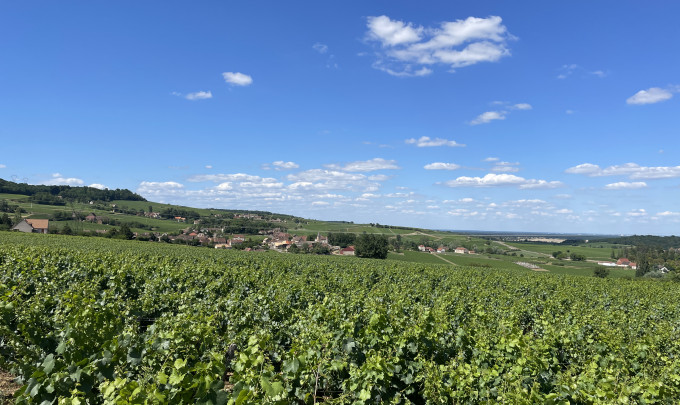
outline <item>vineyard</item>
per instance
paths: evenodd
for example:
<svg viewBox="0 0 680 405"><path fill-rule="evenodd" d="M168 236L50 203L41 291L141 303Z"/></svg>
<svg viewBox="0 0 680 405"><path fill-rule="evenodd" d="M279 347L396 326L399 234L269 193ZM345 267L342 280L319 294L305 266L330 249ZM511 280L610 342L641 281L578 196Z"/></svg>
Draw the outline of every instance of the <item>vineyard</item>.
<svg viewBox="0 0 680 405"><path fill-rule="evenodd" d="M337 257L316 257L270 253L251 254L148 243L42 235L1 233L0 242L0 368L20 378L22 385L15 403L86 403L323 404L578 403L674 403L680 396L680 293L675 283L577 277L507 270Z"/></svg>

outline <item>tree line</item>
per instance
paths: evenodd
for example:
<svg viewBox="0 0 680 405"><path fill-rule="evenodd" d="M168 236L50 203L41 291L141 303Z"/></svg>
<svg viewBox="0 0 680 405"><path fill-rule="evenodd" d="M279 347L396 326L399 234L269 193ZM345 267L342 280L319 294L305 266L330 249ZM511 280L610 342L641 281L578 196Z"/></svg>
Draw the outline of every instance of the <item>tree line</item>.
<svg viewBox="0 0 680 405"><path fill-rule="evenodd" d="M147 201L144 197L126 189L104 190L86 186L78 187L63 185L31 185L24 183L17 183L0 179L0 193L17 194L22 195L33 196L38 195L38 201L50 201L49 204L54 205L54 201L60 197L67 201L75 201L79 202L98 201L126 200L131 201Z"/></svg>

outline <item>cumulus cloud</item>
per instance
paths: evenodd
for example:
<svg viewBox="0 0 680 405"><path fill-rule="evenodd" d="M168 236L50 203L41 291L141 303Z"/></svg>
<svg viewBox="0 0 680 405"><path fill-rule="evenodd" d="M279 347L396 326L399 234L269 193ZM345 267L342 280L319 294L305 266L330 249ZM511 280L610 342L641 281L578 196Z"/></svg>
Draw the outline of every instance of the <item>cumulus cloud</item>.
<svg viewBox="0 0 680 405"><path fill-rule="evenodd" d="M631 179L652 179L675 178L680 177L680 166L674 166L666 167L662 166L656 167L651 167L641 166L635 163L627 163L620 165L615 165L603 168L598 165L589 163L585 163L564 170L566 173L586 175L591 177L612 176L618 175L627 176Z"/></svg>
<svg viewBox="0 0 680 405"><path fill-rule="evenodd" d="M195 100L199 100L208 99L212 98L212 95L211 91L197 91L199 92L190 93L185 96L186 99L194 101Z"/></svg>
<svg viewBox="0 0 680 405"><path fill-rule="evenodd" d="M497 157L488 157L483 160L485 162L495 162L501 160Z"/></svg>
<svg viewBox="0 0 680 405"><path fill-rule="evenodd" d="M290 161L287 162L283 161L275 161L270 164L265 164L261 167L266 170L273 168L278 171L289 170L300 168L299 167L297 163Z"/></svg>
<svg viewBox="0 0 680 405"><path fill-rule="evenodd" d="M367 161L357 161L348 163L344 165L332 164L324 165L329 169L346 171L347 172L367 172L381 170L399 169L399 166L397 165L395 160L388 160L381 158L375 158Z"/></svg>
<svg viewBox="0 0 680 405"><path fill-rule="evenodd" d="M376 49L377 58L373 67L395 76L424 76L433 72L428 66L447 65L452 69L464 67L484 62L495 62L510 53L506 43L515 37L509 34L500 17L492 16L485 18L468 17L467 19L440 23L439 27L429 28L416 25L412 23L391 19L387 15L368 17L366 39L380 46Z"/></svg>
<svg viewBox="0 0 680 405"><path fill-rule="evenodd" d="M615 183L608 184L603 188L610 190L631 189L635 189L646 188L647 184L644 182L617 182Z"/></svg>
<svg viewBox="0 0 680 405"><path fill-rule="evenodd" d="M234 174L211 174L195 175L188 178L188 181L193 182L204 182L209 181L218 183L222 182L233 181L257 181L263 178L259 176L246 174L244 173L238 173ZM275 179L271 178L267 178L267 180L275 181Z"/></svg>
<svg viewBox="0 0 680 405"><path fill-rule="evenodd" d="M461 166L457 164L453 163L435 162L431 163L424 166L424 169L429 170L456 170L460 168Z"/></svg>
<svg viewBox="0 0 680 405"><path fill-rule="evenodd" d="M460 144L453 140L449 140L441 138L432 138L425 136L423 136L417 139L412 138L405 140L405 144L414 144L418 147L437 147L441 146L458 147L465 147L465 144Z"/></svg>
<svg viewBox="0 0 680 405"><path fill-rule="evenodd" d="M525 111L532 110L533 108L529 103L523 103L511 104L507 102L501 101L496 101L491 104L504 107L502 110L490 111L485 112L481 114L474 119L469 122L470 125L477 125L489 123L496 120L505 120L507 116L510 112L518 110Z"/></svg>
<svg viewBox="0 0 680 405"><path fill-rule="evenodd" d="M367 176L363 174L334 170L313 169L289 175L285 178L293 184L288 185L289 190L341 190L367 192L373 192L379 189L380 185L380 181L372 180Z"/></svg>
<svg viewBox="0 0 680 405"><path fill-rule="evenodd" d="M53 173L52 178L42 183L48 185L61 185L80 186L84 184L84 182L82 179L71 177L72 178L67 178L63 176L59 173Z"/></svg>
<svg viewBox="0 0 680 405"><path fill-rule="evenodd" d="M637 210L632 210L627 213L626 212L626 216L631 217L644 217L648 215L645 209L635 209Z"/></svg>
<svg viewBox="0 0 680 405"><path fill-rule="evenodd" d="M483 124L491 122L495 120L506 120L506 113L502 111L488 111L481 114L471 121L470 120L470 125L476 125Z"/></svg>
<svg viewBox="0 0 680 405"><path fill-rule="evenodd" d="M247 86L252 84L253 80L251 76L238 72L224 72L222 74L225 81L231 85L240 86Z"/></svg>
<svg viewBox="0 0 680 405"><path fill-rule="evenodd" d="M172 181L162 182L156 182L142 181L137 188L136 192L143 195L166 195L175 194L179 192L182 193L184 192L184 185L177 182Z"/></svg>
<svg viewBox="0 0 680 405"><path fill-rule="evenodd" d="M646 90L641 90L626 100L627 104L632 105L652 104L664 101L669 99L673 97L673 93L669 90L656 87L653 87Z"/></svg>
<svg viewBox="0 0 680 405"><path fill-rule="evenodd" d="M105 190L109 188L105 186L105 185L97 183L92 183L94 184L90 184L89 187L100 189L101 190Z"/></svg>
<svg viewBox="0 0 680 405"><path fill-rule="evenodd" d="M558 181L551 181L531 179L527 179L515 175L507 174L496 174L490 173L482 177L473 177L463 176L459 177L454 180L450 180L444 183L446 185L450 187L486 187L509 186L516 186L522 189L556 188L562 186L562 183Z"/></svg>
<svg viewBox="0 0 680 405"><path fill-rule="evenodd" d="M6 165L4 164L0 164L0 169L6 168Z"/></svg>
<svg viewBox="0 0 680 405"><path fill-rule="evenodd" d="M495 166L490 170L493 172L507 173L512 172L518 172L520 168L516 167L520 164L516 162L510 162L503 161L495 163Z"/></svg>

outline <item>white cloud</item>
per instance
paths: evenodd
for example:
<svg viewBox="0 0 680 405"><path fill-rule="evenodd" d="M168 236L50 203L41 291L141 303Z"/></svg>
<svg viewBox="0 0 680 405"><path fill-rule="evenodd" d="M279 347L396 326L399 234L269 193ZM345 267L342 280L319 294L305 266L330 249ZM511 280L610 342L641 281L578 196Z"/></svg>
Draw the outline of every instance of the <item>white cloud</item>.
<svg viewBox="0 0 680 405"><path fill-rule="evenodd" d="M409 66L405 67L403 71L396 71L387 67L386 67L379 62L373 64L374 68L385 72L393 76L398 77L421 77L426 76L434 72L430 68L424 67L414 70Z"/></svg>
<svg viewBox="0 0 680 405"><path fill-rule="evenodd" d="M645 209L636 209L638 210L633 210L627 213L626 212L626 216L631 217L642 217L647 216L647 213Z"/></svg>
<svg viewBox="0 0 680 405"><path fill-rule="evenodd" d="M453 163L435 162L431 163L424 166L424 169L429 170L456 170L460 168L461 166L457 164Z"/></svg>
<svg viewBox="0 0 680 405"><path fill-rule="evenodd" d="M516 162L507 162L503 161L501 162L497 162L493 168L490 170L493 172L507 173L514 172L518 172L520 168L516 167L520 164Z"/></svg>
<svg viewBox="0 0 680 405"><path fill-rule="evenodd" d="M631 179L652 179L675 178L680 177L680 166L660 167L649 167L641 166L635 163L627 163L620 165L615 165L603 168L598 165L589 163L585 163L567 169L564 172L572 174L583 174L591 177L612 176L618 175L627 176Z"/></svg>
<svg viewBox="0 0 680 405"><path fill-rule="evenodd" d="M275 170L288 170L295 169L299 168L299 165L294 162L290 161L286 162L282 161L276 161L272 163L272 165Z"/></svg>
<svg viewBox="0 0 680 405"><path fill-rule="evenodd" d="M562 182L531 179L525 179L525 178L509 174L496 174L490 173L482 177L473 177L461 176L454 180L447 181L444 184L450 187L485 187L508 186L517 186L522 189L554 188L562 186Z"/></svg>
<svg viewBox="0 0 680 405"><path fill-rule="evenodd" d="M569 214L573 213L573 210L569 209L560 209L555 211L556 214Z"/></svg>
<svg viewBox="0 0 680 405"><path fill-rule="evenodd" d="M247 86L252 84L253 80L251 76L238 72L226 72L222 73L224 80L228 83L232 85L241 86Z"/></svg>
<svg viewBox="0 0 680 405"><path fill-rule="evenodd" d="M245 181L256 181L263 179L259 176L240 173L235 174L215 174L195 175L188 178L188 181L193 182L201 182L210 181L218 183L228 181L236 182ZM267 178L267 180L275 181L275 179Z"/></svg>
<svg viewBox="0 0 680 405"><path fill-rule="evenodd" d="M161 182L152 182L142 181L137 188L136 192L140 194L153 195L167 195L180 193L184 193L184 185L173 181Z"/></svg>
<svg viewBox="0 0 680 405"><path fill-rule="evenodd" d="M108 189L108 187L102 184L96 183L92 183L94 184L90 184L89 187L96 188L102 190Z"/></svg>
<svg viewBox="0 0 680 405"><path fill-rule="evenodd" d="M335 170L340 170L348 172L366 172L379 170L398 169L400 168L397 165L395 160L386 160L382 158L373 158L375 159L364 161L357 161L348 163L343 166L335 164L329 164L324 167Z"/></svg>
<svg viewBox="0 0 680 405"><path fill-rule="evenodd" d="M351 173L335 170L312 169L305 171L287 175L286 179L293 183L287 186L291 190L337 190L358 191L366 193L378 190L380 186L380 182L371 180L364 174Z"/></svg>
<svg viewBox="0 0 680 405"><path fill-rule="evenodd" d="M0 169L6 168L6 165L2 164L0 164Z"/></svg>
<svg viewBox="0 0 680 405"><path fill-rule="evenodd" d="M470 125L476 125L488 123L495 120L502 120L506 119L506 113L502 111L488 111L481 114L477 117L474 120L470 121Z"/></svg>
<svg viewBox="0 0 680 405"><path fill-rule="evenodd" d="M504 108L502 110L492 111L488 111L481 114L471 121L468 124L473 125L485 124L495 120L505 120L508 114L513 111L525 111L532 110L533 107L527 103L523 103L511 104L507 102L503 101L495 101L490 104L497 106L501 106Z"/></svg>
<svg viewBox="0 0 680 405"><path fill-rule="evenodd" d="M607 71L601 70L589 71L582 67L576 64L569 64L563 65L560 69L560 74L556 77L559 79L565 79L577 72L585 73L586 76L581 75L586 78L587 75L596 76L602 78L607 77L609 73Z"/></svg>
<svg viewBox="0 0 680 405"><path fill-rule="evenodd" d="M188 100L199 100L208 99L212 98L212 94L211 91L197 91L199 92L189 93L184 97Z"/></svg>
<svg viewBox="0 0 680 405"><path fill-rule="evenodd" d="M423 136L418 139L412 138L405 140L405 143L410 144L414 144L418 147L437 147L441 146L458 147L465 147L465 144L460 144L453 140L449 140L441 138L436 138L432 139L426 136Z"/></svg>
<svg viewBox="0 0 680 405"><path fill-rule="evenodd" d="M328 46L324 44L317 42L312 47L315 51L321 54L323 54L327 52L328 50Z"/></svg>
<svg viewBox="0 0 680 405"><path fill-rule="evenodd" d="M208 169L213 169L213 166L211 165L206 165L205 168Z"/></svg>
<svg viewBox="0 0 680 405"><path fill-rule="evenodd" d="M511 53L506 46L507 41L514 38L509 34L500 17L492 16L485 18L468 17L467 19L441 23L439 27L428 28L397 20L393 20L383 15L376 17L367 17L367 39L381 44L377 51L377 59L373 67L395 76L424 76L433 72L428 66L443 64L448 65L453 69L484 62L494 62Z"/></svg>
<svg viewBox="0 0 680 405"><path fill-rule="evenodd" d="M646 188L647 184L644 182L618 182L614 183L608 184L603 188L611 190L628 189L635 189Z"/></svg>
<svg viewBox="0 0 680 405"><path fill-rule="evenodd" d="M653 87L646 90L641 90L634 95L630 97L626 100L627 104L631 105L635 105L650 104L661 102L672 98L673 94L668 90L656 87Z"/></svg>
<svg viewBox="0 0 680 405"><path fill-rule="evenodd" d="M376 17L368 17L368 25L369 30L368 34L370 38L381 42L383 46L391 46L419 41L424 28L420 27L415 27L410 23L405 23L401 21L394 21L385 15Z"/></svg>
<svg viewBox="0 0 680 405"><path fill-rule="evenodd" d="M589 175L593 176L600 171L600 167L597 165L589 163L583 163L565 170L566 173L575 174L582 174Z"/></svg>
<svg viewBox="0 0 680 405"><path fill-rule="evenodd" d="M53 173L52 178L44 182L43 184L48 185L61 185L80 186L84 184L84 180L77 178L67 178L63 177L60 173Z"/></svg>
<svg viewBox="0 0 680 405"><path fill-rule="evenodd" d="M680 212L679 212L663 211L665 212L661 212L657 213L657 216L668 217L680 217Z"/></svg>
<svg viewBox="0 0 680 405"><path fill-rule="evenodd" d="M485 162L494 162L500 160L499 158L495 157L488 157L483 160Z"/></svg>
<svg viewBox="0 0 680 405"><path fill-rule="evenodd" d="M315 201L311 203L313 204L311 205L316 206L326 206L330 205L330 203L325 201Z"/></svg>

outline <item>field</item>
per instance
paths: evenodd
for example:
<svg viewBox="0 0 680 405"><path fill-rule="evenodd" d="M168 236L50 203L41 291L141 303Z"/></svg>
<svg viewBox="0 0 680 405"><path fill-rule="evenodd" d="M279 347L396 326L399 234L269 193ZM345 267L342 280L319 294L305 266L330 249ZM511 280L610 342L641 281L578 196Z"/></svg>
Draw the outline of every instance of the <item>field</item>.
<svg viewBox="0 0 680 405"><path fill-rule="evenodd" d="M679 291L674 283L578 277L521 270L399 262L364 259L224 251L160 244L62 236L0 233L0 368L23 379L16 403L229 403L238 404L283 403L394 403L673 403L680 395Z"/></svg>
<svg viewBox="0 0 680 405"><path fill-rule="evenodd" d="M574 253L586 256L587 259L598 260L611 261L611 245L607 245L607 247L603 244L594 243L590 245L599 247L572 246L568 245L538 244L520 243L508 242L508 245L522 250L541 253L549 255L556 251L561 251L567 253L567 255ZM604 247L599 248L600 244Z"/></svg>

